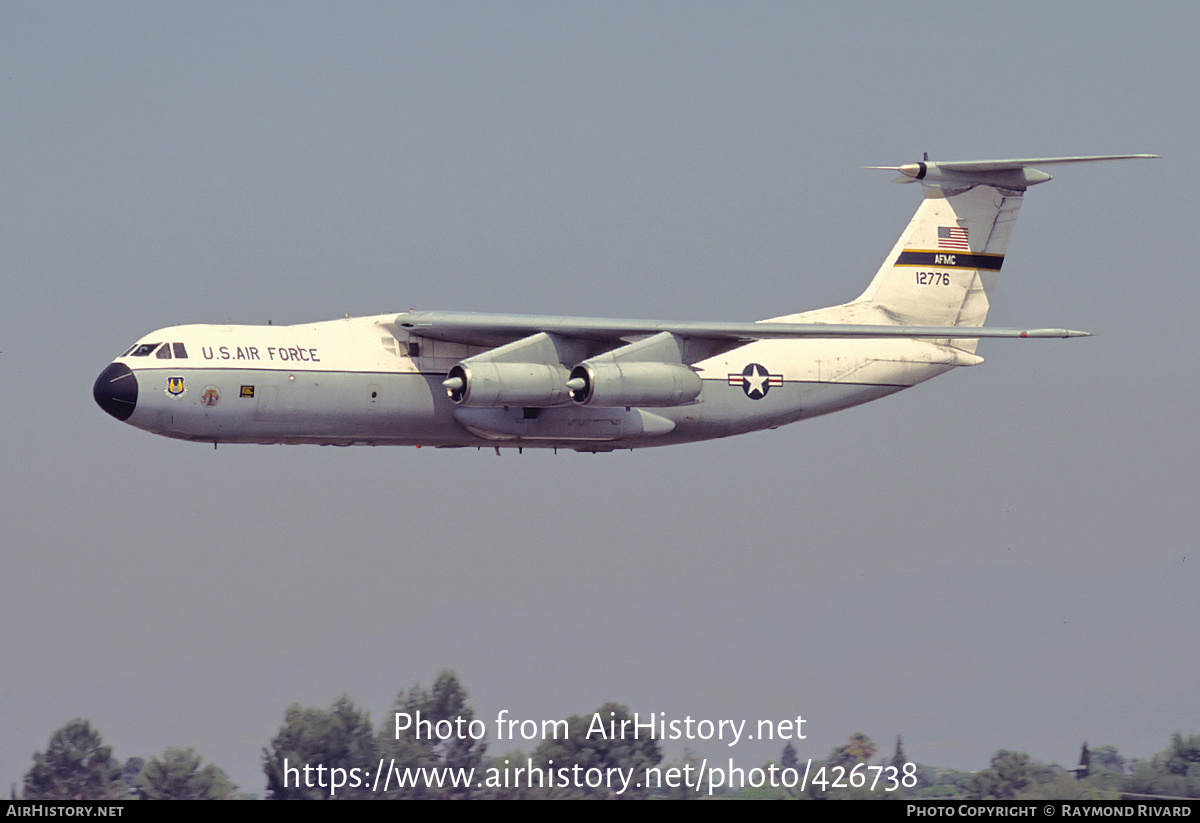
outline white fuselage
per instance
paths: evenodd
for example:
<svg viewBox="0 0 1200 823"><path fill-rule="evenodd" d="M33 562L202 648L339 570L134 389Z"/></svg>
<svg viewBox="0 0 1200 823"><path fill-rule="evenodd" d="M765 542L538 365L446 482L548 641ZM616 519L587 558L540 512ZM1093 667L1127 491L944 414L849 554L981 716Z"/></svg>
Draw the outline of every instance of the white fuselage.
<svg viewBox="0 0 1200 823"><path fill-rule="evenodd" d="M214 443L303 443L333 445L496 446L572 448L588 451L639 447L702 440L777 426L874 400L953 368L955 354L945 346L923 340L761 340L691 365L704 382L700 396L687 404L663 408L589 407L568 402L547 408L503 407L463 408L451 401L442 383L452 365L487 348L396 334L392 314L291 326L188 325L163 329L146 336L97 380L97 401L115 416L139 428L170 437ZM131 372L113 385L122 386L126 403L117 414L102 399L102 382Z"/></svg>
<svg viewBox="0 0 1200 823"><path fill-rule="evenodd" d="M291 326L188 325L163 329L147 336L102 371L92 391L99 406L116 418L157 434L201 442L532 447L603 451L696 441L771 428L878 399L958 367L982 362L975 352L980 337L1037 338L1086 336L1084 332L1055 329L990 329L984 325L1026 187L1050 178L1030 165L1083 163L1129 156L911 164L895 167L907 178L922 180L922 202L863 293L850 303L753 323L643 320L417 311Z"/></svg>

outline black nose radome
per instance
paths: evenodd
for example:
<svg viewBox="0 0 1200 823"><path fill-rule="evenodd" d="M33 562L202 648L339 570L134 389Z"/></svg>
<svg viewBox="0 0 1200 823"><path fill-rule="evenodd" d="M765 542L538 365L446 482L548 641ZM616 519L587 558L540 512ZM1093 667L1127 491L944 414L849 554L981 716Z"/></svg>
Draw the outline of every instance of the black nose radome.
<svg viewBox="0 0 1200 823"><path fill-rule="evenodd" d="M135 375L126 365L114 363L108 366L96 380L93 390L94 398L100 407L118 420L125 421L131 416L136 406L138 394L138 385Z"/></svg>

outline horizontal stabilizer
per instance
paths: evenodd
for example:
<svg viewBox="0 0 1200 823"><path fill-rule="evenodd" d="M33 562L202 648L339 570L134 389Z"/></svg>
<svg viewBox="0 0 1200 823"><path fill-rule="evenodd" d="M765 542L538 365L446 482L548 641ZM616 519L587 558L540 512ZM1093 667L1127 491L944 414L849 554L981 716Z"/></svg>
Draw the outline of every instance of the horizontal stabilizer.
<svg viewBox="0 0 1200 823"><path fill-rule="evenodd" d="M935 162L926 161L895 166L873 166L867 168L897 171L902 175L896 182L907 182L920 181L928 185L934 185L942 183L965 186L979 184L1019 190L1050 180L1052 176L1033 167L1042 166L1129 159L1151 159L1159 156L1151 154L1131 154L1129 155L1089 156L973 161Z"/></svg>

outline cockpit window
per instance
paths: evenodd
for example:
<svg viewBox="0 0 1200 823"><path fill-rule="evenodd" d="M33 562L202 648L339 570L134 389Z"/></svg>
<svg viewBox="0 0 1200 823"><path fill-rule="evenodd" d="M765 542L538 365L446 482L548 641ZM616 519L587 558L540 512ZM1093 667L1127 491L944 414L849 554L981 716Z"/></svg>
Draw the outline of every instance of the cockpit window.
<svg viewBox="0 0 1200 823"><path fill-rule="evenodd" d="M170 344L163 344L161 348L157 351L156 356L159 359L171 359L172 356Z"/></svg>
<svg viewBox="0 0 1200 823"><path fill-rule="evenodd" d="M146 357L159 347L160 343L148 343L135 346L127 356L140 357Z"/></svg>
<svg viewBox="0 0 1200 823"><path fill-rule="evenodd" d="M137 348L137 344L133 344L135 345L119 356L122 357L126 357L131 356L133 351Z"/></svg>
<svg viewBox="0 0 1200 823"><path fill-rule="evenodd" d="M184 344L176 342L172 344L175 359L187 359L187 353Z"/></svg>

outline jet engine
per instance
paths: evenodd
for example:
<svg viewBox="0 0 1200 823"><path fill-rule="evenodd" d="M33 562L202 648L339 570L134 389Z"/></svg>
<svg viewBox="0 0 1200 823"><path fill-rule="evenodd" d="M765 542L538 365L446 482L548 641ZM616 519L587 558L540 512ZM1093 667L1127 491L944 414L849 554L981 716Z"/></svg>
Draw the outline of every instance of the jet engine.
<svg viewBox="0 0 1200 823"><path fill-rule="evenodd" d="M458 405L470 407L498 407L505 406L548 407L567 403L569 399L566 384L566 368L560 364L495 362L487 360L469 360L460 362L451 368L442 384L446 389L448 397Z"/></svg>
<svg viewBox="0 0 1200 823"><path fill-rule="evenodd" d="M679 363L608 360L584 361L574 368L567 383L571 399L582 405L613 407L664 407L682 405L695 400L702 390L702 380L690 367Z"/></svg>

